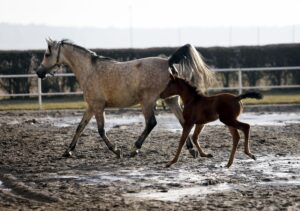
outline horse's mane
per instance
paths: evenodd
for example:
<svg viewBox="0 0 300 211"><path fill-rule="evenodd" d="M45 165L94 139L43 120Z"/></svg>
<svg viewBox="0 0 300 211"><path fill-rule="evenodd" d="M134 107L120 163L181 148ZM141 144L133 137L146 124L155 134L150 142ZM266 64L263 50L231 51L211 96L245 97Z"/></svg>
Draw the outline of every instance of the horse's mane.
<svg viewBox="0 0 300 211"><path fill-rule="evenodd" d="M171 68L172 74L174 74L178 77L183 79L193 86L196 87L199 93L204 93L207 88L210 85L214 82L214 73L204 61L201 55L196 49L196 48L189 44L186 44L178 49L172 55L169 59L169 65Z"/></svg>
<svg viewBox="0 0 300 211"><path fill-rule="evenodd" d="M97 55L97 53L88 49L83 47L76 44L72 41L68 39L62 39L59 43L59 44L64 45L69 45L77 49L81 50L86 53L90 55L91 57L92 62L96 62L97 60L101 60L101 61L105 60L110 61L116 61L113 58L101 56L99 55Z"/></svg>

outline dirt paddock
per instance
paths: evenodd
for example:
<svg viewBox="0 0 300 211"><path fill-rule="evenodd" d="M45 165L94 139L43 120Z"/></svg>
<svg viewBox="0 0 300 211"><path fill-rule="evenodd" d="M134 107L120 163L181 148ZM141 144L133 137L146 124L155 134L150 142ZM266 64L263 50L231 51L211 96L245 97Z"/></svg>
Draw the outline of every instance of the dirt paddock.
<svg viewBox="0 0 300 211"><path fill-rule="evenodd" d="M256 162L250 159L243 153L243 140L240 142L235 161L230 169L224 167L228 161L232 143L229 131L222 125L207 125L199 139L205 151L213 154L214 158L201 158L193 159L185 149L177 164L169 168L165 168L165 164L173 157L180 137L180 130L164 130L160 122L147 139L139 155L133 159L129 157L130 148L143 129L143 123L118 124L108 129L108 135L111 141L123 149L124 155L123 159L117 159L100 140L97 130L92 123L84 132L80 139L73 157L68 159L62 158L62 154L69 144L78 124L58 126L52 122L59 118L66 118L72 116L80 117L83 111L38 111L32 112L23 111L9 112L1 111L0 116L0 210L85 210L89 209L106 210L300 210L300 124L268 125L251 126L250 146L253 153L257 158ZM126 118L134 118L135 112L117 114ZM110 118L109 112L106 119Z"/></svg>

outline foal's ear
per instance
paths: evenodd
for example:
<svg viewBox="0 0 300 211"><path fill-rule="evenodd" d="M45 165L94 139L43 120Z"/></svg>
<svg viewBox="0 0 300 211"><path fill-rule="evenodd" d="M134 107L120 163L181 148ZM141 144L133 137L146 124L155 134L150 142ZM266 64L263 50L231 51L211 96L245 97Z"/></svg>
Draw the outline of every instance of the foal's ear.
<svg viewBox="0 0 300 211"><path fill-rule="evenodd" d="M171 65L168 69L168 70L170 74L170 78L174 80L175 80L175 77L178 76L178 72L176 68L174 67L176 66Z"/></svg>

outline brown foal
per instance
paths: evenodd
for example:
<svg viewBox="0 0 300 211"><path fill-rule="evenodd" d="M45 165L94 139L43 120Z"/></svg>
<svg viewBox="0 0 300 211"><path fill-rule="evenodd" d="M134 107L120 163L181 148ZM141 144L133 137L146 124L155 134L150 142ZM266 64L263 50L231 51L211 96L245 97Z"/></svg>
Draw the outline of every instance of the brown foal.
<svg viewBox="0 0 300 211"><path fill-rule="evenodd" d="M206 123L214 121L218 119L226 125L227 125L233 138L233 146L227 166L228 168L232 165L237 147L240 137L238 131L239 130L243 131L245 137L244 148L244 152L252 159L256 160L255 156L250 152L249 145L249 135L250 125L239 121L237 119L242 110L241 100L245 98L249 98L262 99L262 94L255 92L250 92L236 96L232 94L226 93L214 95L209 97L198 93L195 87L188 84L185 80L174 77L169 83L167 87L161 95L162 99L174 95L179 95L183 101L184 107L183 113L184 121L182 134L176 154L173 160L168 163L166 167L168 167L177 162L179 156L182 148L193 126L196 125L192 139L199 152L201 157L212 157L212 155L204 152L198 142L198 138L201 131Z"/></svg>

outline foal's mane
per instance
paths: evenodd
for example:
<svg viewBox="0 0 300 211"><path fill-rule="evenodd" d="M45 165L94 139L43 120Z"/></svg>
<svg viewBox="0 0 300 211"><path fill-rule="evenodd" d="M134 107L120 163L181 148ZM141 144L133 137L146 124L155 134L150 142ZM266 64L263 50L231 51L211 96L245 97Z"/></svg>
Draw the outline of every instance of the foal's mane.
<svg viewBox="0 0 300 211"><path fill-rule="evenodd" d="M198 95L196 96L203 96L204 94L198 90L198 88L194 85L190 84L187 80L177 77L176 77L172 80L175 80L176 83L181 83L185 85L189 89L192 94L192 92L196 94Z"/></svg>
<svg viewBox="0 0 300 211"><path fill-rule="evenodd" d="M58 43L63 46L64 45L68 45L80 50L91 56L91 58L92 62L96 62L97 60L106 61L106 60L109 61L116 61L113 58L101 56L97 55L97 53L88 49L83 47L76 44L72 41L68 39L63 39Z"/></svg>

